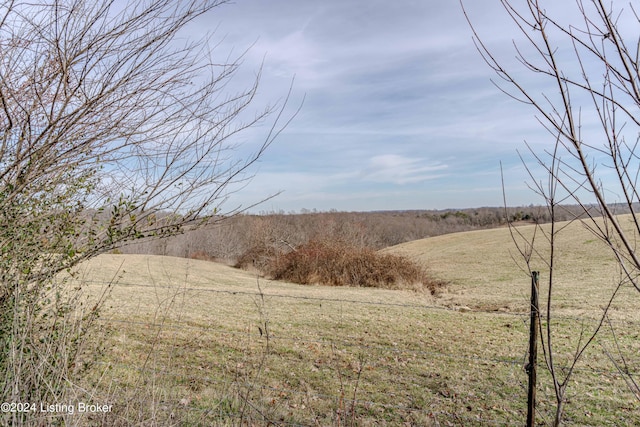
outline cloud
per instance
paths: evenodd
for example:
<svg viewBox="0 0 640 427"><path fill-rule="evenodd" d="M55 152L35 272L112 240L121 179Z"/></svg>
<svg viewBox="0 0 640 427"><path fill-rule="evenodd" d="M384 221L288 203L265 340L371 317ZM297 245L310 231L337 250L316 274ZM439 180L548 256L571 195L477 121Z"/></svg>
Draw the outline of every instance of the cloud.
<svg viewBox="0 0 640 427"><path fill-rule="evenodd" d="M262 78L256 103L270 103L283 97L295 75L294 100L307 96L303 109L264 155L255 179L242 192L242 197L252 201L281 190L285 191L272 202L288 210L304 208L360 210L365 209L443 208L468 204L484 205L501 203L499 164L520 165L516 149L525 149L522 141L545 145L549 135L539 131L531 110L502 94L489 80L496 76L483 61L473 45L470 30L458 3L432 0L396 2L381 0L358 2L339 0L308 2L288 0L244 0L220 8L215 17L220 21L218 33L226 38L220 47L223 54L234 47L237 52L254 45L244 58L238 83L251 80L263 62ZM515 63L512 41L513 33L497 6L466 0L465 5L484 39L499 56ZM259 140L269 131L267 121L264 128L256 127L243 135L249 146ZM213 25L210 18L198 21L200 31L205 31Z"/></svg>
<svg viewBox="0 0 640 427"><path fill-rule="evenodd" d="M389 183L401 185L421 182L445 176L441 172L447 169L447 165L439 163L431 163L424 159L420 158L411 158L394 154L376 155L369 159L369 167L361 172L361 180L383 183Z"/></svg>

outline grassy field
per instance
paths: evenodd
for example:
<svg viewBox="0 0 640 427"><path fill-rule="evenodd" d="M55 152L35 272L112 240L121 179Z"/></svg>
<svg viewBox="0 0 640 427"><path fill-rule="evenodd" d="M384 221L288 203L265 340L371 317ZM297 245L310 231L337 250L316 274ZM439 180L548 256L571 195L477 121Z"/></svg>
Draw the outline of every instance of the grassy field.
<svg viewBox="0 0 640 427"><path fill-rule="evenodd" d="M520 312L529 311L530 285L529 272L507 228L444 235L406 243L385 250L406 255L426 265L433 274L450 282L449 291L439 302L452 307L462 305L478 310ZM582 225L576 221L557 235L556 264L554 269L555 283L553 296L555 303L554 309L557 314L566 316L583 315L599 317L603 302L608 300L619 282L620 273L611 251ZM535 247L537 255L532 256L531 268L541 272L541 295L546 293L549 274L548 259L549 249L543 234L532 225L517 227L517 233L529 240L535 235ZM623 289L614 304L613 317L620 319L636 320L637 293L629 287ZM620 221L624 224L629 224L630 219L625 217ZM541 229L548 232L550 226L546 225ZM523 243L523 237L517 237L518 242Z"/></svg>
<svg viewBox="0 0 640 427"><path fill-rule="evenodd" d="M260 279L248 272L205 261L138 255L103 255L82 266L79 280L95 295L112 281L109 298L100 321L105 338L104 352L84 378L83 385L97 403L113 403L112 413L78 417L78 424L131 425L357 425L522 425L526 417L526 375L523 369L528 345L528 313L530 280L519 260L507 228L447 235L407 243L384 250L408 255L426 265L433 274L451 284L439 295L365 288L305 286ZM559 259L553 309L557 316L555 338L558 361L569 360L583 332L593 328L602 306L614 288L618 272L608 252L580 224L573 224L560 235ZM640 425L640 407L602 348L612 349L611 333L604 331L588 352L570 384L566 419L568 425ZM615 303L611 316L623 352L638 366L638 295L624 288ZM552 419L553 394L548 373L540 367L538 421L543 425ZM537 259L532 266L542 272L543 290L548 268ZM533 233L532 226L518 228L525 236Z"/></svg>

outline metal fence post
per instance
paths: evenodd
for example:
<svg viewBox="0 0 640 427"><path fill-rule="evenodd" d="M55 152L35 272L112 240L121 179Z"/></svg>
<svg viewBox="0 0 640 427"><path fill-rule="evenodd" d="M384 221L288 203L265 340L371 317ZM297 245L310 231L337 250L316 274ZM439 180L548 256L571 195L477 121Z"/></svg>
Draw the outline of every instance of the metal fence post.
<svg viewBox="0 0 640 427"><path fill-rule="evenodd" d="M536 375L537 371L537 337L539 325L539 310L538 295L539 275L539 271L533 271L531 278L531 303L530 326L529 353L529 361L526 367L529 379L528 394L527 427L535 427Z"/></svg>

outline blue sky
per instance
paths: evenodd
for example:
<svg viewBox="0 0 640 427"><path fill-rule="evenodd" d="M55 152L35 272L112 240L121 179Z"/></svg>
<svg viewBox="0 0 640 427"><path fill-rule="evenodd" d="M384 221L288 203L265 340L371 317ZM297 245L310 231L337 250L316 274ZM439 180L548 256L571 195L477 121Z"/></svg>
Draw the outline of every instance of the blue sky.
<svg viewBox="0 0 640 427"><path fill-rule="evenodd" d="M239 0L216 9L189 29L195 34L215 30L214 39L220 40L218 51L222 56L233 50L236 54L251 46L235 84L247 83L264 62L256 108L281 100L294 78L293 92L287 112L291 114L305 97L303 108L257 165L254 179L238 193L232 195L228 205L249 205L276 192L282 193L252 211L298 211L305 209L359 211L397 209L438 209L502 205L500 162L504 168L509 205L541 204L541 200L526 187L526 174L515 150L526 151L524 140L535 146L553 143L535 120L533 111L504 95L490 82L495 76L473 46L472 35L457 0L347 1ZM468 11L486 41L509 61L513 61L512 32L497 1L468 1ZM266 125L245 133L242 141L249 147L267 133Z"/></svg>

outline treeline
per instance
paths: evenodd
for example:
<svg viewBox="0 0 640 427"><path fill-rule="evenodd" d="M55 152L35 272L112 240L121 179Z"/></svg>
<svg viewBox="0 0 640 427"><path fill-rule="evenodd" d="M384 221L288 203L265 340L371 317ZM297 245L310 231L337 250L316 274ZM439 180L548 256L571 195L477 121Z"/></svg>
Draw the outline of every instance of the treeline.
<svg viewBox="0 0 640 427"><path fill-rule="evenodd" d="M498 208L489 207L471 209L356 212L344 212L264 213L257 215L245 214L219 220L208 226L163 240L137 242L120 249L124 253L143 253L215 260L235 265L240 260L250 258L254 264L259 264L261 257L269 257L268 252L286 252L312 241L340 241L351 246L375 250L413 240L450 233L506 226L507 222L526 223L545 223L550 221L549 211L543 206L530 206L526 207ZM580 206L564 206L556 212L556 220L560 221L573 219L585 214Z"/></svg>

